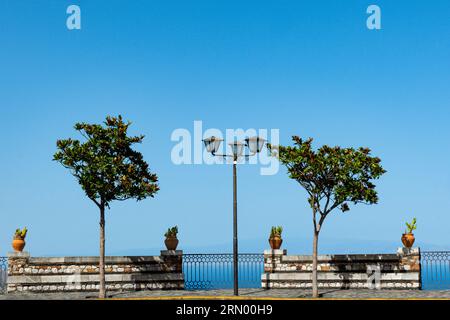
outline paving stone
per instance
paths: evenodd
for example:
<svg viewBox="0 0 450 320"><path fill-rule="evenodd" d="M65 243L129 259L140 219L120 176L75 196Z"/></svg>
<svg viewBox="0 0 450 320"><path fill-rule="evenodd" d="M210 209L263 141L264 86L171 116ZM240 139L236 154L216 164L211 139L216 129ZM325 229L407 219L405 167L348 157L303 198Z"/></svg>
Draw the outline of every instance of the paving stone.
<svg viewBox="0 0 450 320"><path fill-rule="evenodd" d="M371 299L375 298L386 299L432 299L441 298L450 299L450 290L438 290L434 291L428 290L366 290L366 289L352 290L330 289L325 289L320 291L322 298L347 299ZM190 296L222 297L233 296L233 290L229 289L223 290L201 290L197 291L177 290L169 291L165 290L161 290L130 292L114 292L108 293L109 298L149 298L164 297L170 299L171 297ZM28 292L17 292L19 293L0 294L0 300L74 300L97 299L97 292L72 293L53 293L39 294ZM256 298L266 297L275 298L311 298L311 290L303 289L272 289L268 290L257 288L255 289L241 289L240 292L241 297Z"/></svg>

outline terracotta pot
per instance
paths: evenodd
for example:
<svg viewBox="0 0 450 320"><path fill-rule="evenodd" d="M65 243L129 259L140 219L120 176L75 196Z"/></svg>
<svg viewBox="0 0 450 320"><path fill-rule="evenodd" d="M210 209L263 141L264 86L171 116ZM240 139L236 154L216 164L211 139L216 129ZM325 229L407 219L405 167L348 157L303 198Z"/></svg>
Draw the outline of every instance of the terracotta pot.
<svg viewBox="0 0 450 320"><path fill-rule="evenodd" d="M273 251L274 250L280 249L281 246L283 241L280 237L279 237L272 237L274 238L269 238L269 243Z"/></svg>
<svg viewBox="0 0 450 320"><path fill-rule="evenodd" d="M411 248L413 245L415 241L415 239L414 234L410 233L404 233L401 238L403 245L407 248Z"/></svg>
<svg viewBox="0 0 450 320"><path fill-rule="evenodd" d="M17 252L22 252L24 248L26 243L25 243L24 239L14 239L12 243L12 245L13 249Z"/></svg>
<svg viewBox="0 0 450 320"><path fill-rule="evenodd" d="M176 250L177 247L179 243L179 240L175 237L167 237L165 241L165 243L167 250Z"/></svg>

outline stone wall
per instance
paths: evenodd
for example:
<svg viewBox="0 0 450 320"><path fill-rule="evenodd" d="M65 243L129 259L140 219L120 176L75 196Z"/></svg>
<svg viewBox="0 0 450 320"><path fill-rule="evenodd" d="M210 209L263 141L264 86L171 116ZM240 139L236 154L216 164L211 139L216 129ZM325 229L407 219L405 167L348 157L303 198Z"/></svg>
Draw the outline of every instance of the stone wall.
<svg viewBox="0 0 450 320"><path fill-rule="evenodd" d="M420 250L416 248L410 249L400 248L396 254L366 254L344 255L318 255L318 288L353 289L361 288L391 289L421 289L421 277ZM262 288L311 288L312 256L295 255L289 257L286 250L270 250L264 252L264 266L265 272L262 276Z"/></svg>
<svg viewBox="0 0 450 320"><path fill-rule="evenodd" d="M25 253L13 253L8 258L8 269L7 292L66 292L99 291L99 257L63 257L53 258L31 257ZM107 290L125 291L148 290L157 289L161 290L184 289L184 278L182 272L182 251L161 251L161 256L141 256L107 257L105 262L106 286Z"/></svg>

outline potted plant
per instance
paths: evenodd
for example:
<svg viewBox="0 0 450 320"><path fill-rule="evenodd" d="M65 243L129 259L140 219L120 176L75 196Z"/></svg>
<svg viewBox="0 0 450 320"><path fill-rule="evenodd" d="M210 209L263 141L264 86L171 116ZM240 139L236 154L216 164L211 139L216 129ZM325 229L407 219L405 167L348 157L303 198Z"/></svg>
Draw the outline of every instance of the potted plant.
<svg viewBox="0 0 450 320"><path fill-rule="evenodd" d="M12 244L13 249L17 252L22 252L25 246L25 238L27 234L27 229L26 227L21 230L20 229L16 229L14 237Z"/></svg>
<svg viewBox="0 0 450 320"><path fill-rule="evenodd" d="M275 227L274 225L271 230L269 241L270 247L271 245L272 250L275 250L280 249L281 246L283 241L281 237L283 229L281 226Z"/></svg>
<svg viewBox="0 0 450 320"><path fill-rule="evenodd" d="M407 229L404 234L403 234L401 239L403 244L406 248L411 248L413 245L415 241L415 237L414 236L413 231L416 230L416 218L414 218L411 223L406 222L406 225Z"/></svg>
<svg viewBox="0 0 450 320"><path fill-rule="evenodd" d="M177 238L178 231L178 227L176 225L175 227L169 228L167 232L165 234L166 240L165 238L165 243L167 250L176 250L176 249L178 245L179 241Z"/></svg>

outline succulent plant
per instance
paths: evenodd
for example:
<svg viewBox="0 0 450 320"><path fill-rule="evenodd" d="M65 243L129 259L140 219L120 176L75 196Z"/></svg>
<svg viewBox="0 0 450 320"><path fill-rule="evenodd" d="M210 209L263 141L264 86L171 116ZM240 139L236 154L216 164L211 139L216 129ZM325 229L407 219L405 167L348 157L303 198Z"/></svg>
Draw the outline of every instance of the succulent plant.
<svg viewBox="0 0 450 320"><path fill-rule="evenodd" d="M413 218L412 222L410 223L406 222L405 224L406 224L407 229L405 233L411 234L417 228L416 223L417 222L416 218Z"/></svg>
<svg viewBox="0 0 450 320"><path fill-rule="evenodd" d="M175 227L169 228L167 232L166 231L165 236L166 238L173 237L177 237L178 232L178 228L176 225Z"/></svg>
<svg viewBox="0 0 450 320"><path fill-rule="evenodd" d="M277 237L281 237L283 230L284 229L280 226L273 226L271 230L270 237L270 238Z"/></svg>
<svg viewBox="0 0 450 320"><path fill-rule="evenodd" d="M14 237L15 239L19 239L24 240L26 236L28 231L26 227L21 230L20 228L16 229Z"/></svg>

